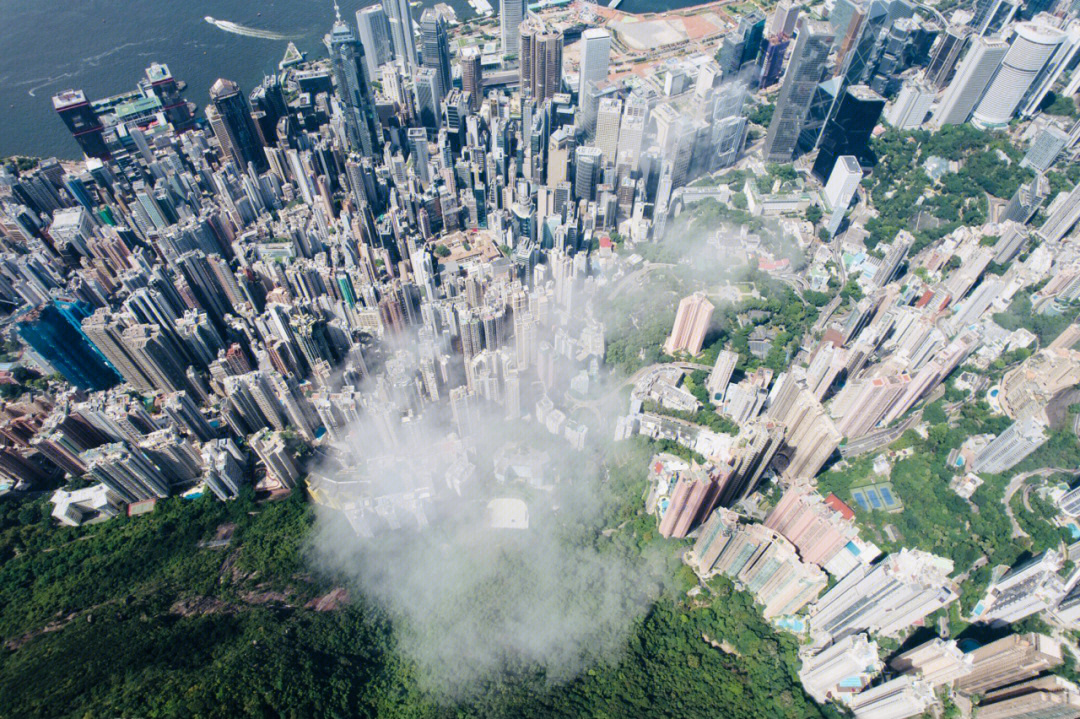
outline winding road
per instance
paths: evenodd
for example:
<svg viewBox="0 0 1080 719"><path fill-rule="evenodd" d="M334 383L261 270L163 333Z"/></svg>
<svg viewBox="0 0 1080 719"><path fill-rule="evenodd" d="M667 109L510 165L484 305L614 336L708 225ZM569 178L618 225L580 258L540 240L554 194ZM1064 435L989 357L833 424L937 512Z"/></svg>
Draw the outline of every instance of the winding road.
<svg viewBox="0 0 1080 719"><path fill-rule="evenodd" d="M1012 526L1012 538L1029 538L1029 536L1020 526L1013 513L1011 506L1011 499L1024 485L1027 480L1035 476L1045 477L1060 473L1072 473L1076 470L1064 468L1043 468L1015 475L1010 481L1007 486L1002 500L1008 517Z"/></svg>

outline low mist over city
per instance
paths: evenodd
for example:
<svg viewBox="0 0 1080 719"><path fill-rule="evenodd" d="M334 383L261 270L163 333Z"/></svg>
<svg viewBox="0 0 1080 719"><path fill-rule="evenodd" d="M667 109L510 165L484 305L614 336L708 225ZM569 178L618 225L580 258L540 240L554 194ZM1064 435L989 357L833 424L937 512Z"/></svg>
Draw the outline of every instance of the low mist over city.
<svg viewBox="0 0 1080 719"><path fill-rule="evenodd" d="M353 717L425 719L1080 719L1080 2L1069 0L796 0L662 4L651 0L476 0L248 5L201 0L177 8L41 4L8 8L9 60L0 61L0 318L0 717Z"/></svg>

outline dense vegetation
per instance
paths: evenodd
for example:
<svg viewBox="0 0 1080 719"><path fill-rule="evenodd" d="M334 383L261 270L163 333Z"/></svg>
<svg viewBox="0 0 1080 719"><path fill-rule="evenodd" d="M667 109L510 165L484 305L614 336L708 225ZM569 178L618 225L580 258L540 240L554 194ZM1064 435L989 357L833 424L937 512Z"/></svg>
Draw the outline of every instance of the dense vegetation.
<svg viewBox="0 0 1080 719"><path fill-rule="evenodd" d="M1032 492L1029 501L1035 513L1025 510L1020 490L1014 494L1009 504L1025 536L1015 536L1004 503L1006 489L1013 478L1046 468L1072 468L1080 466L1080 445L1069 427L1052 431L1049 441L1007 473L982 476L985 481L968 501L961 498L948 486L955 473L946 461L950 451L959 447L967 437L981 433L998 434L1011 424L1007 417L992 414L985 402L969 402L945 411L941 399L924 409L923 419L930 423L925 440L911 429L891 446L892 450L911 453L895 462L887 479L874 475L871 456L849 460L818 478L819 491L834 492L854 508L859 522L884 552L898 551L902 547L917 548L953 559L957 573L968 571L985 555L988 564L972 571L962 587L961 606L966 613L979 600L994 565L1012 565L1024 555L1058 547L1063 540L1071 541L1066 531L1047 522L1047 516L1057 513ZM852 501L850 489L887 480L906 508L901 512L865 511Z"/></svg>
<svg viewBox="0 0 1080 719"><path fill-rule="evenodd" d="M394 628L386 613L356 594L343 606L312 601L334 595L335 577L307 575L303 549L312 519L311 507L300 497L258 505L250 495L233 502L166 500L151 514L80 529L50 527L43 500L0 501L0 679L0 717L217 716L570 717L712 717L756 718L833 716L833 710L816 707L798 687L795 638L776 634L747 596L722 579L699 589L695 578L678 560L678 545L659 538L654 520L640 509L647 459L657 446L636 439L608 454L610 504L605 515L616 530L596 539L613 552L665 555L667 580L650 611L637 621L623 654L595 664L566 684L548 682L538 667L493 679L473 695L452 699L423 690L417 668L399 649ZM230 542L214 542L234 526Z"/></svg>
<svg viewBox="0 0 1080 719"><path fill-rule="evenodd" d="M1055 313L1037 313L1033 311L1033 306L1028 292L1020 292L1014 298L1005 312L993 314L993 321L1007 330L1013 331L1022 327L1029 330L1037 336L1043 347L1051 342L1076 318L1077 312L1076 308L1065 308L1065 312Z"/></svg>
<svg viewBox="0 0 1080 719"><path fill-rule="evenodd" d="M1012 145L1004 134L978 130L970 125L950 125L935 133L924 131L903 132L890 130L871 140L872 148L879 159L871 178L866 181L879 216L868 221L866 227L871 233L865 244L871 249L881 242L891 242L899 230L912 231L917 241L912 254L962 225L979 225L986 220L987 195L1008 200L1022 183L1033 177L1033 172L1018 165L1023 154ZM931 157L959 163L957 172L946 172L937 183L933 182L923 167ZM916 224L916 217L922 212L928 213L934 222Z"/></svg>

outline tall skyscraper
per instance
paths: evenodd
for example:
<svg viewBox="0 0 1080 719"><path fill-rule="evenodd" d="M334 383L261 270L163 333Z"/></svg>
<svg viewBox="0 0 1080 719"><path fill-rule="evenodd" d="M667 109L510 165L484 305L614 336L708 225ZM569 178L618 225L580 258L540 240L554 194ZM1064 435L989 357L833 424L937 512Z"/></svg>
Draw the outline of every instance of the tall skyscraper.
<svg viewBox="0 0 1080 719"><path fill-rule="evenodd" d="M169 482L160 470L146 458L142 452L135 450L125 442L106 444L87 451L83 455L90 476L103 483L127 502L134 502L147 499L168 497L170 492Z"/></svg>
<svg viewBox="0 0 1080 719"><path fill-rule="evenodd" d="M973 124L983 128L1003 127L1009 122L1025 94L1067 36L1062 31L1046 25L1033 23L1018 23L1012 44L1003 59L997 72L976 108L972 117Z"/></svg>
<svg viewBox="0 0 1080 719"><path fill-rule="evenodd" d="M970 43L970 48L962 60L931 121L933 125L939 128L945 125L965 123L1009 50L1008 43L998 38L976 38Z"/></svg>
<svg viewBox="0 0 1080 719"><path fill-rule="evenodd" d="M583 146L575 147L574 158L574 197L579 200L595 200L596 187L600 180L603 161L602 151L599 147Z"/></svg>
<svg viewBox="0 0 1080 719"><path fill-rule="evenodd" d="M782 473L785 479L795 479L815 476L839 445L842 436L820 402L806 384L805 372L797 367L789 370L772 400L768 409L769 418L784 425L787 429L782 452L788 462Z"/></svg>
<svg viewBox="0 0 1080 719"><path fill-rule="evenodd" d="M1042 226L1035 230L1036 234L1044 240L1050 242L1056 242L1068 233L1080 218L1080 184L1077 184L1065 197L1064 201L1055 200L1051 203L1050 208L1057 207L1050 214Z"/></svg>
<svg viewBox="0 0 1080 719"><path fill-rule="evenodd" d="M839 227L862 179L862 167L855 156L847 155L841 155L835 163L825 187L825 197L831 211L828 227L830 234L834 234Z"/></svg>
<svg viewBox="0 0 1080 719"><path fill-rule="evenodd" d="M205 469L202 475L203 482L219 500L225 501L236 498L239 494L244 478L243 471L240 464L229 450L216 444L209 444L202 449L200 460Z"/></svg>
<svg viewBox="0 0 1080 719"><path fill-rule="evenodd" d="M165 395L163 407L165 413L171 420L174 426L201 442L207 442L217 436L213 428L200 412L196 403L188 392L180 391Z"/></svg>
<svg viewBox="0 0 1080 719"><path fill-rule="evenodd" d="M451 62L446 22L435 10L428 8L422 13L420 22L422 46L422 58L424 67L429 67L435 69L440 82L440 96L445 96L451 90Z"/></svg>
<svg viewBox="0 0 1080 719"><path fill-rule="evenodd" d="M1019 4L1004 0L976 0L973 9L974 13L971 22L971 26L977 35L992 35L997 33L1015 14Z"/></svg>
<svg viewBox="0 0 1080 719"><path fill-rule="evenodd" d="M177 83L167 65L161 63L153 62L145 71L146 78L150 85L150 91L160 100L163 112L168 122L172 124L179 132L191 127L194 119L189 109L188 103L182 96Z"/></svg>
<svg viewBox="0 0 1080 719"><path fill-rule="evenodd" d="M130 348L123 342L122 335L124 328L105 308L100 308L81 322L82 330L94 345L106 358L109 364L119 372L123 378L139 391L148 392L153 390L153 383L140 367Z"/></svg>
<svg viewBox="0 0 1080 719"><path fill-rule="evenodd" d="M186 390L188 386L182 353L158 325L133 324L125 329L122 335L122 341L141 370L149 378L152 389L164 392L172 392Z"/></svg>
<svg viewBox="0 0 1080 719"><path fill-rule="evenodd" d="M1053 550L1047 550L1015 565L1002 575L991 582L981 602L983 610L979 615L980 621L998 624L1006 623L1011 624L1056 606L1067 594L1067 582L1059 573L1065 564L1063 555Z"/></svg>
<svg viewBox="0 0 1080 719"><path fill-rule="evenodd" d="M838 108L823 129L819 145L819 152L813 166L813 172L822 183L829 179L838 158L843 154L858 157L861 166L872 166L874 161L869 149L869 139L885 105L885 99L865 85L855 85L848 88L840 100Z"/></svg>
<svg viewBox="0 0 1080 719"><path fill-rule="evenodd" d="M460 55L462 90L469 94L469 107L474 113L479 109L484 96L482 58L479 48L472 46L462 48Z"/></svg>
<svg viewBox="0 0 1080 719"><path fill-rule="evenodd" d="M839 418L836 423L837 429L847 437L852 438L862 436L874 428L904 394L910 382L910 378L906 372L902 372L850 382L838 394L833 406L833 410ZM843 407L847 410L840 417L836 407Z"/></svg>
<svg viewBox="0 0 1080 719"><path fill-rule="evenodd" d="M772 37L782 35L789 38L794 36L796 24L799 17L800 8L791 0L781 0L774 9L767 27L767 36Z"/></svg>
<svg viewBox="0 0 1080 719"><path fill-rule="evenodd" d="M597 113L597 118L595 144L602 150L604 163L613 165L615 162L619 137L619 128L622 116L622 102L615 98L605 98L600 101Z"/></svg>
<svg viewBox="0 0 1080 719"><path fill-rule="evenodd" d="M960 26L950 25L941 36L934 50L926 71L926 78L935 87L940 90L948 85L954 74L959 59L962 54L971 31L969 27L965 25Z"/></svg>
<svg viewBox="0 0 1080 719"><path fill-rule="evenodd" d="M15 325L19 335L40 357L72 384L84 390L104 390L120 382L121 378L83 331L81 323L90 316L90 308L82 303L58 300L54 300L18 317Z"/></svg>
<svg viewBox="0 0 1080 719"><path fill-rule="evenodd" d="M432 68L419 68L414 77L414 95L417 119L425 127L435 129L440 126L442 116L439 110L439 104L441 100L439 96L440 83L436 70Z"/></svg>
<svg viewBox="0 0 1080 719"><path fill-rule="evenodd" d="M431 176L429 168L429 159L427 130L423 128L410 128L407 132L408 143L414 171L421 184L426 187L431 181Z"/></svg>
<svg viewBox="0 0 1080 719"><path fill-rule="evenodd" d="M1057 127L1049 125L1038 133L1021 162L1021 167L1031 168L1037 173L1043 173L1050 169L1068 142L1068 135Z"/></svg>
<svg viewBox="0 0 1080 719"><path fill-rule="evenodd" d="M556 93L560 92L562 73L563 36L561 32L550 28L536 16L531 16L520 24L520 62L519 71L522 91L529 94L538 101L549 99Z"/></svg>
<svg viewBox="0 0 1080 719"><path fill-rule="evenodd" d="M415 38L410 0L382 0L382 4L390 29L395 58L406 74L410 73L416 66L417 55L416 51Z"/></svg>
<svg viewBox="0 0 1080 719"><path fill-rule="evenodd" d="M265 170L268 165L251 112L247 99L236 83L220 77L210 89L211 104L206 107L207 117L226 157L231 158L241 170L246 171L248 163L252 163L259 171Z"/></svg>
<svg viewBox="0 0 1080 719"><path fill-rule="evenodd" d="M1038 174L1033 180L1020 186L1009 201L999 218L999 222L1013 221L1024 225L1030 220L1049 194L1050 190L1049 183L1044 175ZM1002 261L996 255L994 262L1002 265L1016 255L1013 251Z"/></svg>
<svg viewBox="0 0 1080 719"><path fill-rule="evenodd" d="M717 56L717 60L726 78L735 78L743 67L755 61L760 50L765 30L765 17L759 10L755 9L748 14L741 17L737 28L724 37L720 50Z"/></svg>
<svg viewBox="0 0 1080 719"><path fill-rule="evenodd" d="M265 429L250 437L249 445L266 467L268 472L283 486L290 488L295 486L300 476L300 472L298 468L287 449L284 439L280 434Z"/></svg>
<svg viewBox="0 0 1080 719"><path fill-rule="evenodd" d="M608 30L596 27L587 29L582 33L578 91L579 95L587 85L588 82L598 82L606 80L608 76L611 36Z"/></svg>
<svg viewBox="0 0 1080 719"><path fill-rule="evenodd" d="M569 177L568 173L570 165L571 155L574 145L572 132L559 128L550 135L548 146L548 162L546 170L546 185L553 187L568 181Z"/></svg>
<svg viewBox="0 0 1080 719"><path fill-rule="evenodd" d="M374 156L380 152L378 122L376 115L370 82L365 65L365 48L357 40L351 29L338 14L331 30L329 47L331 64L337 97L342 104L345 117L345 125L351 147L366 156Z"/></svg>
<svg viewBox="0 0 1080 719"><path fill-rule="evenodd" d="M627 157L632 167L636 167L642 148L642 144L648 116L648 103L633 94L625 100L623 118L620 125L618 155Z"/></svg>
<svg viewBox="0 0 1080 719"><path fill-rule="evenodd" d="M600 101L606 98L618 98L618 88L614 83L604 80L598 82L590 81L586 83L582 92L579 96L579 105L575 120L576 126L582 130L587 137L594 137L596 129L596 122Z"/></svg>
<svg viewBox="0 0 1080 719"><path fill-rule="evenodd" d="M1061 43L1033 81L1021 101L1017 112L1022 116L1030 116L1039 112L1043 102L1049 92L1056 87L1067 69L1075 67L1080 49L1080 22L1073 20L1061 28L1064 33ZM1075 72L1068 77L1068 82L1059 92L1063 95L1074 94L1080 82Z"/></svg>
<svg viewBox="0 0 1080 719"><path fill-rule="evenodd" d="M911 81L905 81L900 92L889 111L885 113L886 120L898 130L910 130L917 129L925 120L929 112L936 93L932 87Z"/></svg>
<svg viewBox="0 0 1080 719"><path fill-rule="evenodd" d="M884 35L890 22L890 7L882 0L871 0L859 6L856 17L861 18L855 33L846 37L840 48L840 59L845 85L860 84L868 82Z"/></svg>
<svg viewBox="0 0 1080 719"><path fill-rule="evenodd" d="M779 81L782 73L783 63L787 49L790 44L790 39L784 36L770 36L764 49L761 67L760 86L764 88L771 87Z"/></svg>
<svg viewBox="0 0 1080 719"><path fill-rule="evenodd" d="M52 99L54 108L86 156L102 159L109 159L110 153L103 136L104 126L82 90L67 90L54 95Z"/></svg>
<svg viewBox="0 0 1080 719"><path fill-rule="evenodd" d="M385 9L380 5L372 5L356 12L356 17L359 40L364 49L364 57L369 80L379 77L379 67L393 59L394 55L392 36L389 22Z"/></svg>
<svg viewBox="0 0 1080 719"><path fill-rule="evenodd" d="M802 19L797 39L766 138L764 152L766 160L772 162L787 162L791 160L814 93L821 79L834 36L827 23Z"/></svg>
<svg viewBox="0 0 1080 719"><path fill-rule="evenodd" d="M526 0L499 0L499 16L502 52L503 56L515 56L519 54L520 25L526 16Z"/></svg>
<svg viewBox="0 0 1080 719"><path fill-rule="evenodd" d="M730 473L720 478L720 490L717 500L720 505L726 507L733 507L754 492L758 486L762 477L782 445L784 439L785 427L778 423L763 421L745 421L739 435L738 445L734 450Z"/></svg>

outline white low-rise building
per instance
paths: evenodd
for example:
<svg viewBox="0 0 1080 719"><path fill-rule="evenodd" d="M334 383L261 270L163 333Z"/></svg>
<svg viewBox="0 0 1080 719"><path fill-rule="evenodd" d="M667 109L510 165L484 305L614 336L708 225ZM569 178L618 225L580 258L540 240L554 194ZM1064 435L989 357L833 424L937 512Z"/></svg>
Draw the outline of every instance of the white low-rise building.
<svg viewBox="0 0 1080 719"><path fill-rule="evenodd" d="M124 503L116 493L102 483L94 486L72 491L61 489L55 491L50 499L54 507L51 515L63 524L70 526L79 526L86 523L92 523L110 518L122 512Z"/></svg>

